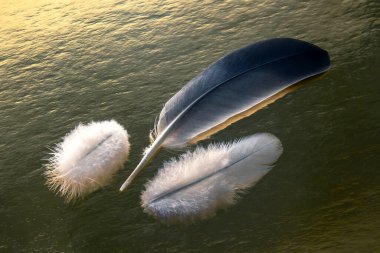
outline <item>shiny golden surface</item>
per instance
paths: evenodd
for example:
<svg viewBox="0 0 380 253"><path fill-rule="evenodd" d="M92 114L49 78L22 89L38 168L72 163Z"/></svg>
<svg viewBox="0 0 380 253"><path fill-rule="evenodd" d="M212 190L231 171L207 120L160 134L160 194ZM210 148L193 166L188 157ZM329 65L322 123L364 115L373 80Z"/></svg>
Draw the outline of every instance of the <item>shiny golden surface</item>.
<svg viewBox="0 0 380 253"><path fill-rule="evenodd" d="M380 7L378 1L197 1L55 1L51 0L19 1L0 1L0 252L345 252L379 252L380 190L379 186L380 108L378 77L379 63L379 19ZM226 141L259 132L271 132L280 138L285 152L271 173L232 208L219 212L215 218L186 227L164 226L144 214L139 204L143 183L152 178L163 162L182 152L162 151L125 195L117 195L119 186L141 158L141 150L149 144L148 135L163 104L189 80L218 58L242 46L270 37L293 37L311 42L329 51L332 61L332 68L327 75L288 94L199 144L203 145L213 141ZM128 129L132 146L129 160L110 187L94 193L80 203L68 206L46 189L42 166L52 145L57 142L78 123L114 118Z"/></svg>

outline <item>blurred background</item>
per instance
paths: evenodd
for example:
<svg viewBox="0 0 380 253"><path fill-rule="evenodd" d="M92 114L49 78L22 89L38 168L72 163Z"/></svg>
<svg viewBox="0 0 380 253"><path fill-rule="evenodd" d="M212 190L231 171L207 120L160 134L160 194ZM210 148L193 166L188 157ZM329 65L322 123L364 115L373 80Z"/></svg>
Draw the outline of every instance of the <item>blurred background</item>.
<svg viewBox="0 0 380 253"><path fill-rule="evenodd" d="M16 1L0 1L0 252L376 252L380 252L380 97L379 72L380 2L375 0L315 1L286 0L244 1L115 1L24 0ZM226 141L259 132L271 132L283 141L284 153L273 170L259 183L247 192L236 205L218 212L214 218L186 226L165 226L142 212L139 198L145 182L153 177L164 161L181 153L163 150L137 179L125 195L118 195L118 188L140 160L143 148L149 144L149 132L164 103L188 81L223 55L248 44L273 37L292 37L316 44L331 53L332 69L322 78L312 81L253 115L232 125L199 145L215 141ZM111 185L74 204L67 205L44 185L43 168L51 148L78 124L113 118L125 126L131 136L132 150L128 161L116 176Z"/></svg>

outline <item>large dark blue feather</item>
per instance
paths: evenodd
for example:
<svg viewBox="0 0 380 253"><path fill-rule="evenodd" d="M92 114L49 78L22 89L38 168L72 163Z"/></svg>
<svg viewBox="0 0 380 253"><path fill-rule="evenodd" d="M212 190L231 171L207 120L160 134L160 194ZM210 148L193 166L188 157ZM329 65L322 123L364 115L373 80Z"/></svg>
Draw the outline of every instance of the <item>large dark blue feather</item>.
<svg viewBox="0 0 380 253"><path fill-rule="evenodd" d="M242 48L222 58L210 66L186 85L166 103L160 115L157 127L157 135L165 130L170 123L177 121L172 127L163 145L169 147L182 146L198 135L217 125L222 123L231 117L254 106L273 95L306 78L325 72L330 66L330 60L327 52L316 46L303 41L286 38L279 38L262 41ZM181 113L181 117L177 118Z"/></svg>
<svg viewBox="0 0 380 253"><path fill-rule="evenodd" d="M192 80L168 101L162 110L156 127L156 138L138 165L119 190L123 192L149 161L156 152L162 147L174 148L186 145L197 137L222 124L234 116L246 111L279 94L290 86L304 79L327 71L330 66L329 54L318 47L303 41L286 38L278 38L259 42L240 49L222 58L213 64Z"/></svg>

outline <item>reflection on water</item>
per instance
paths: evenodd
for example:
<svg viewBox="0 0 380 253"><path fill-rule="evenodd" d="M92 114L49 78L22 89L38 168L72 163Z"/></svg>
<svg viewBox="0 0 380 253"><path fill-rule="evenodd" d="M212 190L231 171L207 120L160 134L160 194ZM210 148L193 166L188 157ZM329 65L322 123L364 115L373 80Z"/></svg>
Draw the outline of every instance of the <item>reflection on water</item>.
<svg viewBox="0 0 380 253"><path fill-rule="evenodd" d="M380 4L376 1L321 1L312 3L295 1L191 1L60 1L42 0L17 2L0 0L0 129L2 136L0 143L0 251L85 252L103 251L110 252L328 252L375 252L380 250L380 204L379 174L380 124L378 73L379 66L379 22ZM329 51L333 64L332 70L324 77L309 83L249 117L232 125L205 142L230 140L257 132L271 132L280 138L284 146L284 153L277 166L264 180L246 194L236 206L221 212L213 219L185 227L168 227L160 224L143 213L139 205L139 196L144 184L167 159L180 153L161 152L126 194L119 197L116 193L120 185L141 158L141 151L148 143L148 135L156 116L166 101L189 80L209 64L225 54L242 46L262 39L281 36L304 39ZM81 203L66 205L45 188L41 165L48 156L48 147L56 143L78 123L113 118L125 126L131 135L132 149L130 158L111 186L95 193Z"/></svg>

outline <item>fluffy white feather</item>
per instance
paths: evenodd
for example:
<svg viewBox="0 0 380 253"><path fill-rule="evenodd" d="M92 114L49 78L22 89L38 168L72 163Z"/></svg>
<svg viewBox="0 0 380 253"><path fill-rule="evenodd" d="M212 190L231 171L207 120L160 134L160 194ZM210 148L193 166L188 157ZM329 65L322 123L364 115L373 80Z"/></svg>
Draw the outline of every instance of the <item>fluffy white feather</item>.
<svg viewBox="0 0 380 253"><path fill-rule="evenodd" d="M206 149L199 147L193 152L188 152L181 156L178 160L174 159L164 164L164 168L159 171L155 178L145 185L145 190L141 195L144 211L167 223L188 222L206 218L214 215L217 209L233 204L238 197L238 193L252 186L268 173L282 153L282 146L280 140L272 134L260 133L228 144L212 144Z"/></svg>
<svg viewBox="0 0 380 253"><path fill-rule="evenodd" d="M93 122L86 125L79 124L73 131L66 135L62 142L56 145L53 151L46 168L45 174L47 178L47 185L53 190L65 198L67 202L83 197L88 194L107 184L115 173L128 158L130 147L127 131L113 119L109 121Z"/></svg>

